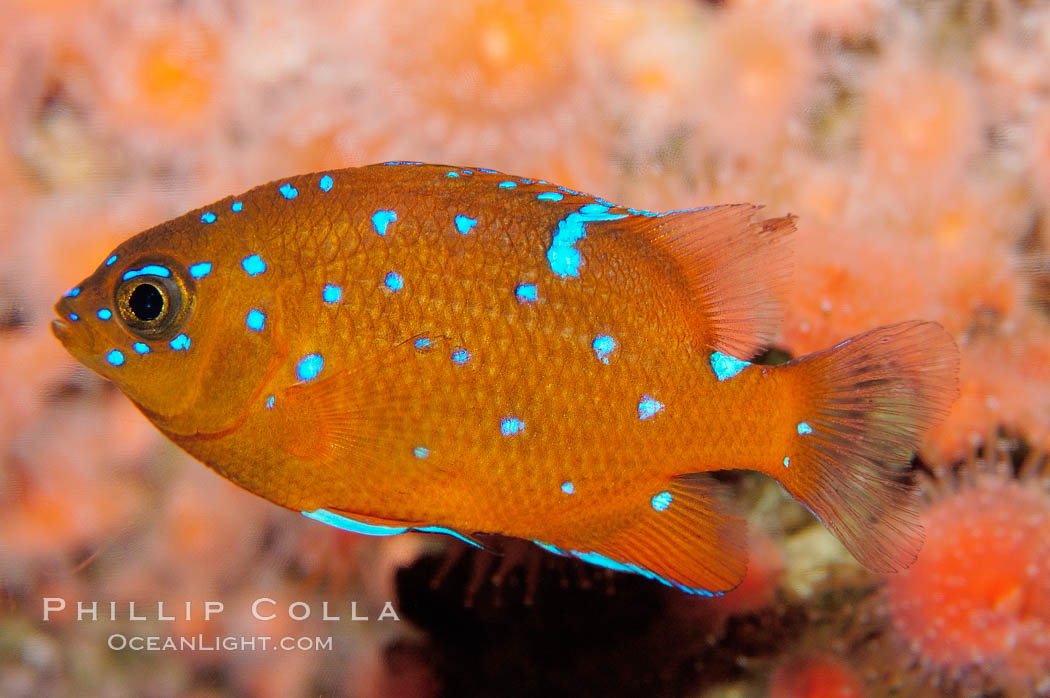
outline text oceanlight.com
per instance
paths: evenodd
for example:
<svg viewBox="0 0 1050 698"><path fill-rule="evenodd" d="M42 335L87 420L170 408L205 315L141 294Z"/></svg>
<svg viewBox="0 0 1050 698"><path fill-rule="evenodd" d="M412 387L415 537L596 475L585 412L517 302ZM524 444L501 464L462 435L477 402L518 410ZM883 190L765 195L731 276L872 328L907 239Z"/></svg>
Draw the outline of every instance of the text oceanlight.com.
<svg viewBox="0 0 1050 698"><path fill-rule="evenodd" d="M207 636L202 634L181 636L146 636L115 633L108 636L107 643L110 649L117 651L125 650L154 652L163 651L265 651L269 650L292 651L331 651L333 647L332 637L287 636L276 638L269 636Z"/></svg>

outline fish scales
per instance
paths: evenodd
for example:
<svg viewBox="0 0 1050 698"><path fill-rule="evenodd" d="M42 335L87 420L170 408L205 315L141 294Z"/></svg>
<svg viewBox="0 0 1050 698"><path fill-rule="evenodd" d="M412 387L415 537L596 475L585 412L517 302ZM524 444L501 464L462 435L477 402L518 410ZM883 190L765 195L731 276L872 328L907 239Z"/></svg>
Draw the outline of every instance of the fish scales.
<svg viewBox="0 0 1050 698"><path fill-rule="evenodd" d="M774 336L793 217L761 219L749 204L657 214L635 211L553 185L471 168L396 163L295 176L216 202L131 238L73 294L59 300L54 331L76 358L116 383L171 440L231 481L277 504L353 531L382 534L431 529L472 540L474 533L499 533L533 540L551 551L651 577L693 593L718 593L739 583L745 562L743 527L707 472L751 468L771 475L814 511L869 567L898 568L910 562L921 540L904 471L911 451L953 400L958 358L950 337L932 323L909 323L877 330L779 368L753 366L744 360ZM101 308L114 308L116 322L70 321L69 317L93 318ZM864 532L874 514L876 541Z"/></svg>

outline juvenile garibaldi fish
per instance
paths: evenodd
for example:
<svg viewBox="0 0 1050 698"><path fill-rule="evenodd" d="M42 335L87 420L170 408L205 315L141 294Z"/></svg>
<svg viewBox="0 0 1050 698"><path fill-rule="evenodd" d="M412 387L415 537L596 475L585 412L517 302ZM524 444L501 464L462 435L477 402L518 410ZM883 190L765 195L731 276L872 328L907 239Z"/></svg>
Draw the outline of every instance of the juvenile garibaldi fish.
<svg viewBox="0 0 1050 698"><path fill-rule="evenodd" d="M922 542L908 460L925 433L944 417L957 393L958 352L950 336L937 324L913 321L877 329L775 368L746 362L775 336L794 217L763 218L750 203L658 213L628 209L558 186L485 170L407 163L386 164L281 179L165 222L124 242L87 279L57 302L53 333L78 360L115 384L176 444L242 488L328 525L383 536L413 530L448 533L472 541L476 532L526 538L552 552L652 578L693 593L718 593L738 585L746 568L745 525L719 495L712 471L747 468L771 475L816 515L866 567L880 571L897 570L913 562Z"/></svg>

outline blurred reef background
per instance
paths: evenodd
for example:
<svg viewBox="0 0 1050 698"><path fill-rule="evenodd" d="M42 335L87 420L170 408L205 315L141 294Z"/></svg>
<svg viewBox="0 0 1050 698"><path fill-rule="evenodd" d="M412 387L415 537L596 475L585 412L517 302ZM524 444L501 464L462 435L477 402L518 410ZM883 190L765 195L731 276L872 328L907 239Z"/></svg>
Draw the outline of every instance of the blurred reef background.
<svg viewBox="0 0 1050 698"><path fill-rule="evenodd" d="M0 0L0 460L0 696L635 696L1050 696L1050 689L1050 345L1050 4L1033 0L726 0L357 0L335 4L267 0ZM686 596L646 580L568 562L514 541L495 542L498 558L436 535L367 539L329 529L242 492L169 445L122 395L75 363L50 335L51 304L122 239L186 210L284 175L384 161L411 160L489 167L602 195L623 205L656 210L749 200L800 216L787 318L771 358L811 353L878 325L914 318L939 321L956 337L962 352L962 397L915 461L926 492L927 545L911 571L884 578L863 571L805 510L762 477L725 476L754 527L749 574L741 588L716 600ZM105 638L111 633L334 636L331 652L141 652L109 650ZM130 621L126 602L226 603L218 620ZM114 622L42 621L42 597L121 603ZM389 599L402 622L323 622L320 601L354 600L373 619ZM261 596L312 604L311 619L256 621L244 609Z"/></svg>

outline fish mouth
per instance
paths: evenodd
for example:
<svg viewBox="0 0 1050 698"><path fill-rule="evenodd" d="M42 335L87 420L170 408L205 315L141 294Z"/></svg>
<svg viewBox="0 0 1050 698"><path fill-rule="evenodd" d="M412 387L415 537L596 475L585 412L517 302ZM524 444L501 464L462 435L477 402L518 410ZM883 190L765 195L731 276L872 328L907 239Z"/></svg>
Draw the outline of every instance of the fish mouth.
<svg viewBox="0 0 1050 698"><path fill-rule="evenodd" d="M66 322L60 319L54 319L51 323L51 328L54 335L64 346L68 346L72 335L72 327Z"/></svg>
<svg viewBox="0 0 1050 698"><path fill-rule="evenodd" d="M66 319L76 312L70 298L64 297L53 307L59 318L51 320L51 329L53 334L65 348L77 358L89 355L93 350L95 337L89 326L79 323L75 323ZM75 326L78 324L83 325L82 327Z"/></svg>

